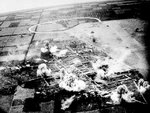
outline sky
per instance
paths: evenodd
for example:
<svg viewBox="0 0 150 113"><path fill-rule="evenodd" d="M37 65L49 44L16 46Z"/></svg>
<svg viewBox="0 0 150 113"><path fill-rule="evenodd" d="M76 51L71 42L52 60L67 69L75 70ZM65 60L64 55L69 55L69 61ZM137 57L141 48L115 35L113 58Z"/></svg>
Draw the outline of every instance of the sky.
<svg viewBox="0 0 150 113"><path fill-rule="evenodd" d="M94 1L109 1L107 0L0 0L0 13L7 13L9 12L22 10L36 8L40 7L44 7L58 5L64 4L77 3L83 2Z"/></svg>

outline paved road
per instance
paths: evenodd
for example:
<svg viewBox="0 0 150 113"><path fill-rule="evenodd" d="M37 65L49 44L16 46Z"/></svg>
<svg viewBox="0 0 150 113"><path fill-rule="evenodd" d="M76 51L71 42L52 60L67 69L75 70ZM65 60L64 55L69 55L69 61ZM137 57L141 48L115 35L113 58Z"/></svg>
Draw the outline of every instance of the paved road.
<svg viewBox="0 0 150 113"><path fill-rule="evenodd" d="M38 41L40 42L40 41L44 39L47 39L47 37L57 37L57 35L53 34L54 35L46 34L38 34L30 33L28 29L32 26L38 24L51 21L58 19L72 18L77 17L91 17L98 18L102 21L104 21L111 27L115 26L115 31L116 29L119 32L124 34L124 30L122 29L123 27L121 29L117 27L115 25L121 26L120 25L121 21L123 23L128 21L124 20L124 21L119 20L120 19L130 19L137 18L148 19L148 16L144 13L142 12L148 11L149 7L149 1L142 2L133 0L129 0L125 1L102 2L101 3L97 2L81 4L73 5L68 5L60 7L46 8L39 9L35 10L16 13L0 16L0 67L1 71L4 67L16 65L22 62L26 62L26 58L27 60L31 54L32 53L38 53L39 56L39 52L32 49L36 43L34 42ZM10 78L4 77L0 80L3 85L3 86L8 87L15 84L14 83ZM138 22L135 20L130 22L129 22L127 26L129 26L129 23ZM60 37L68 37L65 33ZM120 21L114 21L116 22L111 21L111 22L107 20L118 20ZM135 25L132 24L133 30L135 26ZM133 33L129 33L130 30L127 30L130 35L131 34ZM139 52L143 54L143 50ZM35 31L38 30L38 26L35 30ZM134 53L135 58L137 57ZM1 89L3 87L1 86L0 86ZM129 62L127 63L131 63L133 62Z"/></svg>

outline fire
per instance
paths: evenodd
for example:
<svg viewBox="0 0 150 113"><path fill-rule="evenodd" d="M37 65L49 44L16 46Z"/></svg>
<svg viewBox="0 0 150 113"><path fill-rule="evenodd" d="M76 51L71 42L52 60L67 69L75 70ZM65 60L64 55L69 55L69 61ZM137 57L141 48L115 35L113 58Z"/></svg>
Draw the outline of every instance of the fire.
<svg viewBox="0 0 150 113"><path fill-rule="evenodd" d="M68 91L71 91L78 92L85 89L86 87L86 83L82 80L81 80L75 75L71 73L66 73L65 71L65 73L61 79L59 84L59 88L60 87Z"/></svg>
<svg viewBox="0 0 150 113"><path fill-rule="evenodd" d="M43 63L39 65L38 68L37 72L37 76L41 76L45 75L46 76L50 76L51 74L51 69L48 69L47 65Z"/></svg>

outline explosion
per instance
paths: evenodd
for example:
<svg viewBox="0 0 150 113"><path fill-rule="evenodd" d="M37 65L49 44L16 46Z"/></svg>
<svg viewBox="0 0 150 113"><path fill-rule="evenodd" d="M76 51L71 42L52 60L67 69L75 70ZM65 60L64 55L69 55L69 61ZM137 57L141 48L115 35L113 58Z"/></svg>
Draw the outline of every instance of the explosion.
<svg viewBox="0 0 150 113"><path fill-rule="evenodd" d="M60 79L59 87L60 87L68 91L80 92L81 91L85 89L86 87L86 83L82 80L79 79L76 75L69 73L69 74L65 72L65 74L63 74L61 81Z"/></svg>

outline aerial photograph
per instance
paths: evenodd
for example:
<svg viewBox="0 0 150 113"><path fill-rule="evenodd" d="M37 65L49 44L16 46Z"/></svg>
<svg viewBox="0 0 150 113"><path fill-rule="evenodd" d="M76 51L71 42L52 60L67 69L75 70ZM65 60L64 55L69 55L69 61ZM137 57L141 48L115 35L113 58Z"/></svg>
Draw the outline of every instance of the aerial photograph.
<svg viewBox="0 0 150 113"><path fill-rule="evenodd" d="M149 113L150 109L149 104L150 106L150 16L148 12L150 11L150 0L0 0L0 113Z"/></svg>

